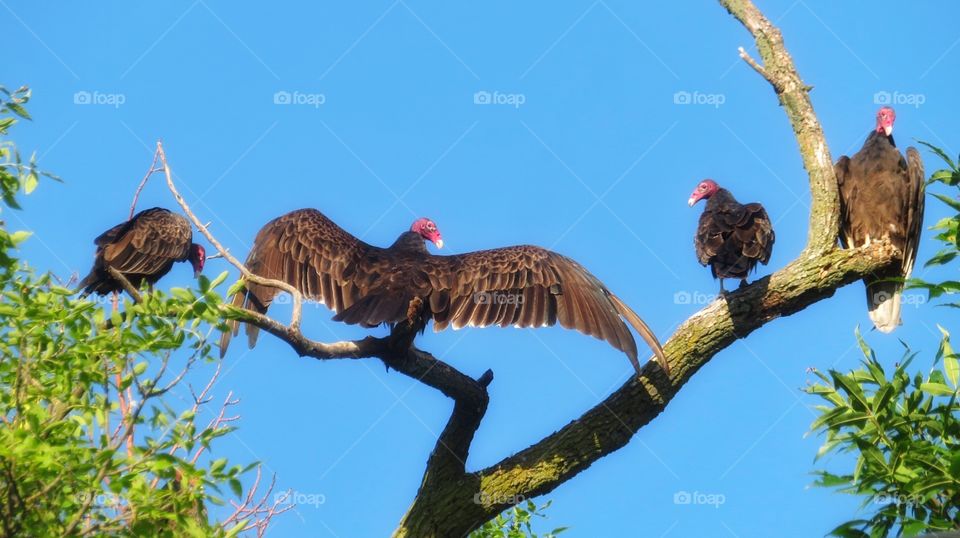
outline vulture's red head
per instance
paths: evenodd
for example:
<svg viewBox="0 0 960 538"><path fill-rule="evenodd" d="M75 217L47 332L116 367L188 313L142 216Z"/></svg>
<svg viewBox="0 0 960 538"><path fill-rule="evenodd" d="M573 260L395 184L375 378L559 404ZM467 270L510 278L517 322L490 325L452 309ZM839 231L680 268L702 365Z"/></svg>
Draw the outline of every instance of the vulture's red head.
<svg viewBox="0 0 960 538"><path fill-rule="evenodd" d="M189 260L194 270L194 277L197 278L202 271L205 264L205 250L201 245L193 243L190 248Z"/></svg>
<svg viewBox="0 0 960 538"><path fill-rule="evenodd" d="M877 112L876 125L876 132L883 132L886 136L890 136L893 131L893 127L896 116L894 109L890 107L883 107Z"/></svg>
<svg viewBox="0 0 960 538"><path fill-rule="evenodd" d="M417 233L425 239L435 244L438 249L443 248L443 241L440 232L434 222L428 218L424 217L416 220L412 225L410 231Z"/></svg>
<svg viewBox="0 0 960 538"><path fill-rule="evenodd" d="M687 204L692 207L694 205L701 199L708 199L719 190L718 184L714 181L710 179L706 179L701 181L691 194Z"/></svg>

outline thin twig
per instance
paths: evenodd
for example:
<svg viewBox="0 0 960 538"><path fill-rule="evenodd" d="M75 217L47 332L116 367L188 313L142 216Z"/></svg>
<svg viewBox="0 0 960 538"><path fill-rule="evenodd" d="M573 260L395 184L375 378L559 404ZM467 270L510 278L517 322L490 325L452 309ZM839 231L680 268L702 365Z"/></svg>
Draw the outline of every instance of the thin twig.
<svg viewBox="0 0 960 538"><path fill-rule="evenodd" d="M158 154L155 152L153 161L150 168L141 181L136 190L131 204L129 213L128 220L132 219L135 213L135 210L139 197L147 182L154 172L158 171L157 166Z"/></svg>
<svg viewBox="0 0 960 538"><path fill-rule="evenodd" d="M177 189L173 181L171 171L161 142L158 140L156 153L162 165L168 187L179 205L197 228L223 257L241 272L245 280L258 284L283 290L293 296L293 311L291 316L290 329L299 330L302 314L302 306L303 298L301 292L293 286L281 280L264 278L249 271L244 264L230 254L228 250L210 233L208 229L193 212Z"/></svg>
<svg viewBox="0 0 960 538"><path fill-rule="evenodd" d="M763 66L761 66L742 46L738 48L740 58L742 59L759 74L766 80L776 88L779 89L780 87L778 83L766 70Z"/></svg>

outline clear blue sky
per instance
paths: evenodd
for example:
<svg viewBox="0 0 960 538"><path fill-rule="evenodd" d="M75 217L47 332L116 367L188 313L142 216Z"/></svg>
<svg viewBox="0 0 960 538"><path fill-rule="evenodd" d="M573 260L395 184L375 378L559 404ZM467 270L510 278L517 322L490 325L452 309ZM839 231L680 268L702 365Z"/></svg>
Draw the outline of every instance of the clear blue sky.
<svg viewBox="0 0 960 538"><path fill-rule="evenodd" d="M713 177L743 201L762 201L776 224L777 242L766 274L796 257L806 239L808 182L788 124L769 86L736 57L737 46L753 44L748 34L714 2L691 1L639 3L626 1L446 4L409 0L291 5L239 4L223 1L57 3L1 0L0 28L8 43L1 83L34 87L33 122L14 131L23 150L36 149L44 166L64 177L65 184L45 183L7 223L36 231L23 252L34 266L64 275L89 269L95 235L125 218L133 191L149 164L154 142L161 137L189 202L236 255L244 256L261 224L298 207L315 207L370 243L387 245L420 214L436 220L451 253L527 242L549 247L578 259L638 311L664 340L699 304L717 285L693 256L692 235L701 208L687 209L687 196L700 178ZM857 513L858 500L808 487L819 438L805 437L816 402L799 391L812 378L807 367L850 369L858 364L853 328L867 323L862 285L856 284L788 319L778 320L724 350L689 382L662 415L619 450L552 493L551 523L573 526L569 536L820 536ZM283 488L325 500L318 506L302 506L278 519L269 536L384 536L393 529L419 486L424 463L453 403L374 361L305 361L267 335L255 351L231 347L215 396L240 395L241 429L220 442L214 453L240 461L261 460ZM889 92L899 113L895 133L901 146L918 137L960 151L956 133L960 6L952 2L839 2L784 0L758 3L782 28L823 124L834 157L857 150L873 124L876 92ZM557 328L532 331L489 329L426 334L418 343L474 377L492 368L491 404L468 460L470 469L488 465L561 427L607 395L632 373L626 358L599 341ZM904 326L891 337L870 331L866 337L890 364L900 356L898 337L924 353L915 366L927 367L937 346L935 322L957 329L955 310L904 306ZM323 341L361 336L363 331L331 322L324 307L306 310L305 331ZM724 496L720 506L675 504L674 494L684 491ZM176 205L159 180L146 189L140 207ZM163 284L187 284L190 270L182 265ZM928 204L927 225L946 213L934 199ZM505 104L474 104L481 90ZM693 104L674 104L676 92L689 92ZM925 238L919 258L928 259L935 245ZM206 272L216 276L227 264L215 259ZM274 104L276 92L288 92L292 104ZM824 463L839 469L845 462L834 457ZM928 172L938 165L925 151Z"/></svg>

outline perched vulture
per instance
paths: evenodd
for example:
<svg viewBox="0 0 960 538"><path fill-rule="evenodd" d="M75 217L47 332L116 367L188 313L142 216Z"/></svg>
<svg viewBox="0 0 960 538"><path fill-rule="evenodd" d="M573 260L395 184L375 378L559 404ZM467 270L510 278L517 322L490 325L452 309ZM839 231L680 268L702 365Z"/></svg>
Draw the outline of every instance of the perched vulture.
<svg viewBox="0 0 960 538"><path fill-rule="evenodd" d="M602 339L625 353L639 372L637 344L624 320L629 323L653 350L665 371L668 367L660 343L640 317L575 260L536 246L518 246L446 256L431 255L424 242L431 241L440 249L443 243L439 230L431 220L421 217L388 248L373 247L348 233L315 209L300 209L270 221L259 232L245 264L254 274L287 282L302 292L306 298L320 301L335 312L334 320L370 327L405 323L407 327L420 332L432 318L435 331L466 326L537 327L559 325ZM264 313L279 290L247 282L247 290L236 295L232 304ZM248 345L254 346L259 328L247 324ZM221 353L225 353L231 335L228 331L221 340Z"/></svg>
<svg viewBox="0 0 960 538"><path fill-rule="evenodd" d="M706 206L700 218L694 241L697 258L702 265L710 266L713 277L720 279L720 292L724 293L723 278L739 278L743 287L749 274L759 262L767 265L776 238L769 218L763 206L758 203L740 204L729 191L720 187L714 180L706 179L698 184L688 200L688 205L692 207L701 199L707 199Z"/></svg>
<svg viewBox="0 0 960 538"><path fill-rule="evenodd" d="M885 333L892 332L900 323L902 280L908 278L913 268L921 233L924 210L924 171L919 152L912 146L906 150L906 160L896 147L892 136L895 113L891 107L882 107L877 114L875 129L868 136L862 148L852 157L842 156L835 165L841 203L840 242L845 249L868 245L875 240L888 239L903 255L897 263L865 279L868 313L875 327Z"/></svg>
<svg viewBox="0 0 960 538"><path fill-rule="evenodd" d="M93 292L101 295L123 290L122 284L109 273L108 267L112 267L128 279L132 285L139 288L145 279L151 286L170 271L174 262L190 261L196 277L201 272L205 262L205 252L202 246L192 243L192 227L186 218L162 208L152 208L140 212L131 219L108 230L95 239L96 252L94 265L90 272L79 284L83 297Z"/></svg>

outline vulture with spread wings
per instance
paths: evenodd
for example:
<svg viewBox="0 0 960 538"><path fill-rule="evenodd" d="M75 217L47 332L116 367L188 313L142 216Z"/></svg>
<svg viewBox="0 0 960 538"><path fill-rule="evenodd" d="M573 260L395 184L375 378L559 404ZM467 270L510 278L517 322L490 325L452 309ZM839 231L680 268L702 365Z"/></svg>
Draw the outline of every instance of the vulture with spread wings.
<svg viewBox="0 0 960 538"><path fill-rule="evenodd" d="M139 288L146 280L151 286L170 271L175 262L189 261L194 269L195 278L201 272L205 262L205 253L203 247L192 242L192 229L188 219L163 208L155 207L138 213L130 219L106 231L95 239L96 250L94 267L78 286L84 296L93 293L103 295L123 290L121 283L111 275L108 267L118 270L134 287Z"/></svg>
<svg viewBox="0 0 960 538"><path fill-rule="evenodd" d="M924 167L917 148L909 147L904 158L896 146L892 135L896 112L889 106L878 110L875 128L868 136L862 148L852 157L842 156L835 165L841 204L840 241L844 249L868 245L871 241L887 239L903 254L898 262L865 279L868 313L875 327L883 333L892 332L900 323L901 297L904 279L909 278L914 264L921 234L924 210Z"/></svg>
<svg viewBox="0 0 960 538"><path fill-rule="evenodd" d="M306 298L320 301L335 312L334 320L370 327L403 323L420 332L433 319L435 331L468 326L541 327L559 324L603 340L627 355L635 369L639 372L638 349L627 323L648 343L665 371L668 364L658 340L640 317L575 260L536 246L517 246L446 256L429 254L424 241L443 247L441 235L433 221L421 217L389 247L381 248L367 244L348 233L315 209L301 209L272 220L260 230L245 265L258 276L281 280L299 289ZM245 290L236 295L232 304L264 313L280 290L248 282ZM259 329L247 323L248 342L251 347L255 344ZM221 353L225 352L232 334L227 332L221 340ZM233 323L232 333L236 334L238 322Z"/></svg>

